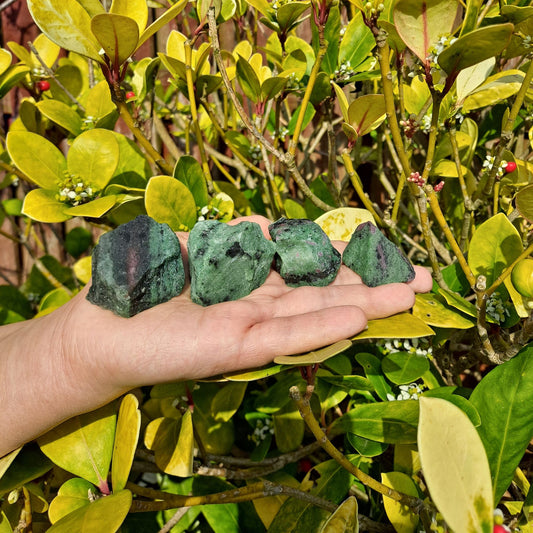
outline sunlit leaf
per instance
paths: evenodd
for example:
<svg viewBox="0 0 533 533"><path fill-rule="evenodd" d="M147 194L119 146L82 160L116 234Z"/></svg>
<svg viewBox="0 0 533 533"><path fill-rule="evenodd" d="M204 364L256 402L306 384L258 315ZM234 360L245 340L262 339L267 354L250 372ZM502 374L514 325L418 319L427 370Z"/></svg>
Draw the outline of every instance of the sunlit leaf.
<svg viewBox="0 0 533 533"><path fill-rule="evenodd" d="M170 7L151 24L143 31L139 37L138 48L160 29L172 20L184 9L188 2L188 0L179 0Z"/></svg>
<svg viewBox="0 0 533 533"><path fill-rule="evenodd" d="M481 439L465 413L448 401L438 398L421 397L420 401L420 418L418 436L418 445L424 478L433 501L449 526L456 532L473 533L491 533L493 518L492 489L489 464Z"/></svg>
<svg viewBox="0 0 533 533"><path fill-rule="evenodd" d="M328 519L324 525L320 530L320 533L359 533L358 508L357 499L353 496L351 496L346 499Z"/></svg>
<svg viewBox="0 0 533 533"><path fill-rule="evenodd" d="M66 212L69 206L56 199L57 192L43 189L36 189L28 192L24 199L23 210L23 214L37 221L48 223L63 222L71 218Z"/></svg>
<svg viewBox="0 0 533 533"><path fill-rule="evenodd" d="M382 123L386 116L385 99L383 95L379 94L368 94L357 98L351 103L348 109L349 125L354 128L358 136L362 136L376 128Z"/></svg>
<svg viewBox="0 0 533 533"><path fill-rule="evenodd" d="M417 317L426 323L432 326L441 327L463 329L467 329L472 327L476 324L474 320L464 316L453 309L446 306L437 299L434 294L417 294L415 304L413 307L413 316Z"/></svg>
<svg viewBox="0 0 533 533"><path fill-rule="evenodd" d="M302 365L308 365L320 363L342 352L351 346L352 342L349 340L343 340L321 349L313 351L303 355L295 356L280 356L275 358L274 362L278 364L295 365L301 366Z"/></svg>
<svg viewBox="0 0 533 533"><path fill-rule="evenodd" d="M408 506L390 498L385 497L383 500L385 511L389 520L397 533L414 533L417 529L419 519L418 515L412 512ZM389 472L381 474L381 481L383 484L409 496L418 497L418 491L414 482L411 477L402 472Z"/></svg>
<svg viewBox="0 0 533 533"><path fill-rule="evenodd" d="M321 227L331 240L340 240L348 243L353 232L359 224L369 221L375 224L372 214L368 210L360 208L343 207L331 210L325 213L314 221Z"/></svg>
<svg viewBox="0 0 533 533"><path fill-rule="evenodd" d="M411 383L422 377L429 368L429 360L424 356L417 355L416 352L412 353L406 352L393 352L384 357L381 363L383 372L390 381L398 385Z"/></svg>
<svg viewBox="0 0 533 533"><path fill-rule="evenodd" d="M417 317L408 313L400 313L390 317L369 321L366 329L351 339L356 340L376 338L416 338L430 335L434 335L434 331L430 327L426 325L424 321Z"/></svg>
<svg viewBox="0 0 533 533"><path fill-rule="evenodd" d="M187 155L185 155L180 157L176 164L174 171L174 177L184 184L191 192L194 198L196 205L200 208L207 205L209 200L206 180L200 163L194 158Z"/></svg>
<svg viewBox="0 0 533 533"><path fill-rule="evenodd" d="M148 19L148 6L146 0L113 0L110 8L109 13L126 16L136 21L138 25L138 32L140 33L145 29Z"/></svg>
<svg viewBox="0 0 533 533"><path fill-rule="evenodd" d="M242 402L247 388L247 382L236 382L234 383L230 383L222 387L212 400L211 406L214 418L218 420L226 422L235 414Z"/></svg>
<svg viewBox="0 0 533 533"><path fill-rule="evenodd" d="M90 494L97 495L97 488L87 480L80 478L71 478L61 485L56 496L52 501L49 508L48 515L51 523L53 524L70 513L91 503L89 499Z"/></svg>

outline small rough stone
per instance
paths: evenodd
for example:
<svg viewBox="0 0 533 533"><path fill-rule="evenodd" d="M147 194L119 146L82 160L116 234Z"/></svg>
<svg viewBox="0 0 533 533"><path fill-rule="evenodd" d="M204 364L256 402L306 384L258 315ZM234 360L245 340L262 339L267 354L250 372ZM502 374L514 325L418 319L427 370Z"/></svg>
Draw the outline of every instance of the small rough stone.
<svg viewBox="0 0 533 533"><path fill-rule="evenodd" d="M86 298L92 303L109 310L122 317L130 317L142 311L169 300L181 293L185 282L185 275L179 240L168 225L158 223L146 215L140 215L135 219L101 236L98 244L93 251L92 262L92 284Z"/></svg>
<svg viewBox="0 0 533 533"><path fill-rule="evenodd" d="M350 241L344 251L342 258L345 265L361 276L363 283L369 287L373 287L389 283L402 282L408 282L414 279L415 273L412 265L400 249L384 236L382 232L371 222L366 222L359 225L353 233Z"/></svg>
<svg viewBox="0 0 533 533"><path fill-rule="evenodd" d="M341 264L341 255L333 246L328 237L318 224L310 220L302 219L286 219L282 218L269 226L270 235L276 246L275 268L285 281L287 285L294 287L306 285L319 286L325 286L329 284L335 279Z"/></svg>
<svg viewBox="0 0 533 533"><path fill-rule="evenodd" d="M198 221L190 233L188 241L188 251L191 280L191 298L193 302L206 306L226 301L236 300L249 294L264 283L270 271L275 251L275 245L265 238L259 225L252 222L244 221L233 226L214 220Z"/></svg>

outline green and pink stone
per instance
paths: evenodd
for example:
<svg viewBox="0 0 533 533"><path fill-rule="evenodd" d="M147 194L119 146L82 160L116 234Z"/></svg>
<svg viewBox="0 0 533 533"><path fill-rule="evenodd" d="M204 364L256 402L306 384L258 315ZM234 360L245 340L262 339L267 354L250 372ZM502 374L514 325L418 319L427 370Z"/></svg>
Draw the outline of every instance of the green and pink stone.
<svg viewBox="0 0 533 533"><path fill-rule="evenodd" d="M363 283L371 287L394 282L409 282L415 277L414 269L404 254L371 223L360 224L354 232L342 256L333 246L328 237L316 223L305 219L282 219L268 226L271 240L266 239L259 224L247 221L231 225L212 220L197 222L190 233L187 246L191 281L191 300L203 306L239 299L249 294L264 283L272 267L281 275L287 285L294 287L306 285L325 286L334 282L342 262L361 276ZM168 225L158 223L149 217L143 215L102 236L93 253L92 283L86 299L125 318L167 301L180 294L185 284L185 275L179 240Z"/></svg>

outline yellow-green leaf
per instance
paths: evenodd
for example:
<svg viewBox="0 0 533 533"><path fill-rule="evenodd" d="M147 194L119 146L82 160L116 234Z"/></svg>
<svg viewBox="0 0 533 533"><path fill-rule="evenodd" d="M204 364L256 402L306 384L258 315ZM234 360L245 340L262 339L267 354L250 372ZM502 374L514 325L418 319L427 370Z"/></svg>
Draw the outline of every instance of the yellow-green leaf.
<svg viewBox="0 0 533 533"><path fill-rule="evenodd" d="M16 449L4 456L0 458L0 478L3 478L2 477L14 460L22 448L21 447Z"/></svg>
<svg viewBox="0 0 533 533"><path fill-rule="evenodd" d="M351 496L346 499L328 519L320 530L320 533L359 533L358 508L357 499L353 496Z"/></svg>
<svg viewBox="0 0 533 533"><path fill-rule="evenodd" d="M217 392L212 401L211 408L215 420L226 422L231 419L241 404L247 387L247 382L235 382L226 384Z"/></svg>
<svg viewBox="0 0 533 533"><path fill-rule="evenodd" d="M91 20L91 30L113 65L116 67L123 64L133 53L137 49L139 38L139 29L136 21L126 16L119 15L108 13L95 15Z"/></svg>
<svg viewBox="0 0 533 533"><path fill-rule="evenodd" d="M98 119L107 115L115 111L116 107L112 101L109 86L106 81L102 80L89 90L85 107L85 114L87 118L92 117Z"/></svg>
<svg viewBox="0 0 533 533"><path fill-rule="evenodd" d="M176 179L168 176L155 176L150 179L147 186L145 196L145 205L147 214L160 223L166 223L175 231L186 231L191 229L194 225L197 219L196 206L192 194L186 186Z"/></svg>
<svg viewBox="0 0 533 533"><path fill-rule="evenodd" d="M50 533L70 533L74 532L81 533L115 533L120 527L127 515L131 506L132 498L132 493L128 490L124 490L114 494L100 498L86 506L80 508L67 515L53 525L48 531Z"/></svg>
<svg viewBox="0 0 533 533"><path fill-rule="evenodd" d="M349 241L353 232L359 224L369 221L375 224L372 214L368 210L360 208L343 207L329 211L318 217L315 221L324 231L331 240Z"/></svg>
<svg viewBox="0 0 533 533"><path fill-rule="evenodd" d="M419 520L418 515L412 512L407 505L398 502L390 498L385 497L383 500L385 511L389 520L393 526L396 533L415 533ZM418 492L415 484L411 477L402 472L381 473L381 482L387 486L409 496L418 497Z"/></svg>
<svg viewBox="0 0 533 533"><path fill-rule="evenodd" d="M35 316L41 316L49 313L58 308L67 302L72 298L72 294L68 292L63 288L58 288L49 292L44 296L39 305L39 313Z"/></svg>
<svg viewBox="0 0 533 533"><path fill-rule="evenodd" d="M87 480L80 478L72 478L63 483L59 489L57 495L52 501L49 508L48 513L49 520L53 524L70 513L89 504L89 493L96 494L97 490L95 486Z"/></svg>
<svg viewBox="0 0 533 533"><path fill-rule="evenodd" d="M0 75L4 73L8 68L11 64L12 60L12 56L10 52L2 48L0 48Z"/></svg>
<svg viewBox="0 0 533 533"><path fill-rule="evenodd" d="M33 44L39 55L39 56L50 69L57 60L60 52L60 48L57 44L52 41L43 33L38 35L34 41ZM31 52L30 52L34 64L39 64L39 61L35 55Z"/></svg>
<svg viewBox="0 0 533 533"><path fill-rule="evenodd" d="M266 378L277 374L283 370L283 365L270 365L265 368L258 369L246 372L240 372L230 373L224 374L224 378L230 381L253 381Z"/></svg>
<svg viewBox="0 0 533 533"><path fill-rule="evenodd" d="M492 533L493 510L491 477L488 460L480 437L466 414L452 403L440 398L420 397L420 418L418 432L418 445L423 474L433 501L449 526L456 533Z"/></svg>
<svg viewBox="0 0 533 533"><path fill-rule="evenodd" d="M413 316L417 317L426 323L432 326L449 328L466 329L473 327L475 325L475 321L462 315L453 309L447 307L442 303L432 294L417 294L415 304L413 307Z"/></svg>
<svg viewBox="0 0 533 533"><path fill-rule="evenodd" d="M62 176L67 167L65 159L60 150L49 141L43 137L34 133L23 131L13 131L8 133L6 143L8 152L15 165L24 173L36 184L41 187L51 189L56 189L58 185L58 181Z"/></svg>
<svg viewBox="0 0 533 533"><path fill-rule="evenodd" d="M84 132L75 139L67 155L67 163L69 172L80 176L91 185L98 190L102 190L107 184L113 175L119 160L119 147L114 135L111 131L102 129L93 129Z"/></svg>
<svg viewBox="0 0 533 533"><path fill-rule="evenodd" d="M465 69L461 71L457 77L456 83L457 97L458 102L463 102L467 96L483 83L487 79L495 65L495 57L491 57L479 63Z"/></svg>
<svg viewBox="0 0 533 533"><path fill-rule="evenodd" d="M92 267L91 266L92 261L90 256L88 256L80 259L74 264L73 269L77 279L83 283L83 284L87 284L90 280Z"/></svg>
<svg viewBox="0 0 533 533"><path fill-rule="evenodd" d="M274 433L277 447L280 452L288 452L296 450L301 445L304 434L305 424L298 409L292 401L276 412L273 416Z"/></svg>
<svg viewBox="0 0 533 533"><path fill-rule="evenodd" d="M107 488L106 481L112 454L116 421L115 404L109 404L95 411L74 417L46 433L37 440L41 449L55 464L68 471L91 482L100 488Z"/></svg>
<svg viewBox="0 0 533 533"><path fill-rule="evenodd" d="M426 325L424 321L417 317L408 313L400 313L389 317L376 320L370 320L367 325L367 329L355 336L352 340L368 339L375 338L416 338L430 335L434 335L434 331L430 327Z"/></svg>
<svg viewBox="0 0 533 533"><path fill-rule="evenodd" d="M376 128L382 123L386 116L385 99L382 94L368 94L358 98L351 103L348 109L348 122L355 130L358 136L364 135Z"/></svg>
<svg viewBox="0 0 533 533"><path fill-rule="evenodd" d="M64 210L64 213L72 217L77 216L95 218L99 218L105 215L117 202L117 195L108 195L78 206L68 208Z"/></svg>
<svg viewBox="0 0 533 533"><path fill-rule="evenodd" d="M146 430L145 437L145 445L154 451L156 463L165 473L182 477L187 477L191 475L192 471L194 452L194 436L191 411L187 410L179 420L167 418L159 418L150 422Z"/></svg>
<svg viewBox="0 0 533 533"><path fill-rule="evenodd" d="M148 19L148 6L146 0L113 0L109 12L113 14L123 15L135 20L138 25L139 35L143 32L146 27Z"/></svg>
<svg viewBox="0 0 533 533"><path fill-rule="evenodd" d="M174 4L157 19L141 33L138 43L138 48L148 39L153 35L160 29L165 25L172 20L184 9L188 2L188 0L179 0Z"/></svg>
<svg viewBox="0 0 533 533"><path fill-rule="evenodd" d="M4 512L0 512L0 533L13 533L13 530L8 519L7 518Z"/></svg>
<svg viewBox="0 0 533 533"><path fill-rule="evenodd" d="M28 0L27 4L31 15L36 24L47 37L61 47L93 59L100 63L103 61L99 54L99 46L91 31L91 17L77 1L51 0L44 1L40 0Z"/></svg>
<svg viewBox="0 0 533 533"><path fill-rule="evenodd" d="M25 215L37 221L48 223L64 222L72 217L66 213L68 205L63 203L56 199L56 191L41 189L36 189L28 192L25 197L22 212Z"/></svg>
<svg viewBox="0 0 533 533"><path fill-rule="evenodd" d="M293 356L280 356L275 358L274 362L278 364L293 365L301 366L321 363L351 347L352 343L350 340L343 340L318 350L312 351L306 354Z"/></svg>
<svg viewBox="0 0 533 533"><path fill-rule="evenodd" d="M111 476L113 491L116 492L125 488L133 461L137 445L141 423L141 415L138 406L138 399L132 394L127 394L122 400L118 415L112 460L112 467Z"/></svg>
<svg viewBox="0 0 533 533"><path fill-rule="evenodd" d="M80 134L82 130L82 118L69 106L61 101L50 99L37 102L37 107L43 115L66 130L70 133L75 136Z"/></svg>

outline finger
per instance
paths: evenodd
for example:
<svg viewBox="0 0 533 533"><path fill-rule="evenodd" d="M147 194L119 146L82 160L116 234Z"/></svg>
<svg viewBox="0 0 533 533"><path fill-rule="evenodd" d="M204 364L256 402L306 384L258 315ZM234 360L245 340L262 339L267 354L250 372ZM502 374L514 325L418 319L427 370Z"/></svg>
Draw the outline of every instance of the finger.
<svg viewBox="0 0 533 533"><path fill-rule="evenodd" d="M427 268L419 266L415 266L415 279L408 283L411 288L416 292L428 292L431 290L433 282L432 277L430 272Z"/></svg>

